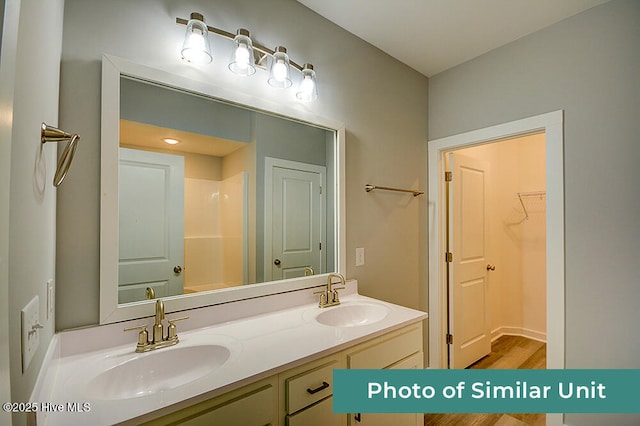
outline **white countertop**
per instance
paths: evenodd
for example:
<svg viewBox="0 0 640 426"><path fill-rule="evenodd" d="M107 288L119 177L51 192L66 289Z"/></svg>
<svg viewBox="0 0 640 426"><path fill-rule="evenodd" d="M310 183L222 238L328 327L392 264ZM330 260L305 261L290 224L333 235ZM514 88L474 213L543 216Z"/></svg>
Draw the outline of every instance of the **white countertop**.
<svg viewBox="0 0 640 426"><path fill-rule="evenodd" d="M177 403L188 405L202 401L260 379L339 351L353 345L426 318L426 313L373 299L357 294L357 283L351 280L341 298L343 306L356 303L371 303L385 305L389 311L385 318L372 324L353 327L331 327L320 324L313 319L319 311L312 289L228 304L224 307L208 307L186 312L193 319L192 327L188 327L189 320L177 323L180 342L175 346L143 354L134 353L137 333L122 333L122 328L150 321L146 319L59 333L52 340L32 396L31 402L61 404L66 408L63 412L37 412L37 425L99 425L123 422ZM169 351L202 344L220 344L230 350L229 359L219 368L195 380L181 386L131 398L110 400L102 399L91 391L90 382L100 372L137 358L161 351ZM234 311L237 318L229 321L217 319L213 313L222 309ZM88 403L89 412L70 412L66 410L67 403ZM256 312L256 303L260 304L262 313L255 315L243 315L242 310ZM272 311L264 308L264 303L276 305ZM290 298L283 303L269 303L283 298ZM177 313L166 316L176 318L183 315ZM211 319L209 325L203 325L207 318Z"/></svg>

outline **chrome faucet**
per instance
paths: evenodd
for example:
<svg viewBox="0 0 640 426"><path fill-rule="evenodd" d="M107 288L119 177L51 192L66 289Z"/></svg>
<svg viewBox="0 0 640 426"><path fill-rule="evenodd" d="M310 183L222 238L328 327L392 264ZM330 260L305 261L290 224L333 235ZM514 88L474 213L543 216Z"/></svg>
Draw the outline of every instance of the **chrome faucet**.
<svg viewBox="0 0 640 426"><path fill-rule="evenodd" d="M123 329L125 332L135 330L140 330L138 338L138 342L136 348L136 352L145 352L161 348L175 345L179 342L175 322L188 319L190 317L182 317L174 319L167 319L168 323L166 337L164 333L163 319L165 319L164 304L161 299L157 299L155 305L155 321L153 328L151 339L149 339L149 334L147 330L147 325L137 326Z"/></svg>
<svg viewBox="0 0 640 426"><path fill-rule="evenodd" d="M320 294L319 308L323 308L331 306L339 305L340 303L338 292L338 290L341 290L345 288L345 279L343 275L338 273L329 273L327 280L326 289L322 291L315 292L314 294ZM336 277L340 279L340 283L343 287L338 287L332 288L333 283L332 279Z"/></svg>

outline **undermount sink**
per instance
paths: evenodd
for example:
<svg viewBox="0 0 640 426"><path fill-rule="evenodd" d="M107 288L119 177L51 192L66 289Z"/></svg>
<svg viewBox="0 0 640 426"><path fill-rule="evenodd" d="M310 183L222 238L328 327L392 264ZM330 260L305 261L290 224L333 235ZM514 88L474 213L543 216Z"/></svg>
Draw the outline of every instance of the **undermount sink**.
<svg viewBox="0 0 640 426"><path fill-rule="evenodd" d="M351 303L347 303L334 307L326 308L314 318L318 323L329 326L340 327L354 327L372 324L383 320L390 311L385 305L370 303Z"/></svg>
<svg viewBox="0 0 640 426"><path fill-rule="evenodd" d="M229 359L231 352L227 347L219 345L195 345L162 349L138 355L134 358L109 369L99 374L90 381L87 386L87 393L91 396L98 399L125 399L145 396L172 389L187 384L212 372L220 367Z"/></svg>

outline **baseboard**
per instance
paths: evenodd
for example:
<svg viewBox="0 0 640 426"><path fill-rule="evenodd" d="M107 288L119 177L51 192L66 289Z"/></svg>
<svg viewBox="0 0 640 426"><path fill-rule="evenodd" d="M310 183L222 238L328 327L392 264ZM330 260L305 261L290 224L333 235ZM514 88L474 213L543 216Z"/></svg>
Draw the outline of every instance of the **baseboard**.
<svg viewBox="0 0 640 426"><path fill-rule="evenodd" d="M513 335L520 336L535 340L546 343L546 333L520 327L513 327L503 326L492 330L491 335L491 340L493 341L504 335Z"/></svg>

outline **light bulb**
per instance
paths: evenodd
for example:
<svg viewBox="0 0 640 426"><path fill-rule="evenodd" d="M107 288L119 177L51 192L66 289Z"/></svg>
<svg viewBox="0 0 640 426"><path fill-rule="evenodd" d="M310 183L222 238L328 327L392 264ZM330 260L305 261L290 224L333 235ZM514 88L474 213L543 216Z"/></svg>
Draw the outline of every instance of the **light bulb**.
<svg viewBox="0 0 640 426"><path fill-rule="evenodd" d="M200 63L205 59L206 55L204 51L205 47L205 43L203 35L201 33L193 32L188 36L188 39L185 43L186 47L182 52L184 58L190 62L195 62Z"/></svg>
<svg viewBox="0 0 640 426"><path fill-rule="evenodd" d="M303 79L296 94L297 100L304 102L309 102L317 99L317 86L316 77L313 65L309 64L305 64L302 69Z"/></svg>
<svg viewBox="0 0 640 426"><path fill-rule="evenodd" d="M235 60L238 67L242 69L246 69L249 64L250 55L246 44L240 43L235 52Z"/></svg>
<svg viewBox="0 0 640 426"><path fill-rule="evenodd" d="M289 59L285 48L279 45L274 52L270 72L270 76L268 80L269 85L278 88L287 88L291 86L292 82L289 75Z"/></svg>
<svg viewBox="0 0 640 426"><path fill-rule="evenodd" d="M301 83L299 92L297 94L298 99L302 101L310 101L313 93L315 89L315 84L311 78L312 77L305 77Z"/></svg>
<svg viewBox="0 0 640 426"><path fill-rule="evenodd" d="M287 74L287 69L284 60L280 59L278 60L277 60L273 67L273 78L278 81L280 82L284 80L286 78Z"/></svg>

